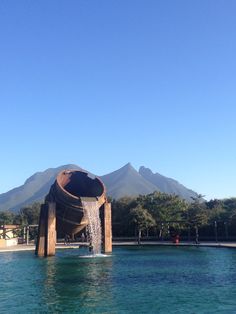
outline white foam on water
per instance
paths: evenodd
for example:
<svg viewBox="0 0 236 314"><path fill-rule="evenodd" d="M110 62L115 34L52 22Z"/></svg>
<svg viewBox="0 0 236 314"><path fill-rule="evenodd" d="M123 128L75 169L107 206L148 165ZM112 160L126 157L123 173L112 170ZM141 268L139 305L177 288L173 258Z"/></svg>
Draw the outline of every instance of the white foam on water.
<svg viewBox="0 0 236 314"><path fill-rule="evenodd" d="M85 213L88 219L88 228L89 236L92 247L92 255L88 255L91 257L92 256L96 257L98 255L102 255L101 252L102 233L101 232L101 222L99 214L99 206L98 202L94 201L93 202L87 201L82 201L83 208L85 209Z"/></svg>
<svg viewBox="0 0 236 314"><path fill-rule="evenodd" d="M84 255L78 257L80 258L102 258L109 257L112 255L100 254L93 254L89 255Z"/></svg>

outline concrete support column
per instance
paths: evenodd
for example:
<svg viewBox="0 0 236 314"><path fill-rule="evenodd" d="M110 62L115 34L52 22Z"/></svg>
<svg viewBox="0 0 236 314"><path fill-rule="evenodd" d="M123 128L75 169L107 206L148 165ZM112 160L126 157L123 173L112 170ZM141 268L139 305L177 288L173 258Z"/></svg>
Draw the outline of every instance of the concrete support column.
<svg viewBox="0 0 236 314"><path fill-rule="evenodd" d="M36 248L35 254L42 257L43 256L45 256L45 243L46 223L47 209L46 204L42 204L44 205L41 205L40 216L39 220L38 235L37 239Z"/></svg>
<svg viewBox="0 0 236 314"><path fill-rule="evenodd" d="M51 256L55 255L56 239L56 203L52 202L48 203L47 227L46 234L47 235L46 242L46 256Z"/></svg>
<svg viewBox="0 0 236 314"><path fill-rule="evenodd" d="M104 206L104 253L111 253L112 251L112 228L111 211L111 203L105 203Z"/></svg>
<svg viewBox="0 0 236 314"><path fill-rule="evenodd" d="M52 202L48 202L50 203L44 204L41 207L39 224L38 233L38 237L36 247L36 255L41 256L50 256L55 255L56 237L56 203Z"/></svg>

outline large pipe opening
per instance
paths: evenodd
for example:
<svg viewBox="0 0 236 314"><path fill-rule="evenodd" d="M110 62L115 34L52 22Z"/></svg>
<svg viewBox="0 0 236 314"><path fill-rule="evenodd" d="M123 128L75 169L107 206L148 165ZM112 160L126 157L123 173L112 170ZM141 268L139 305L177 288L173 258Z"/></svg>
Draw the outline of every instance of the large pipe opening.
<svg viewBox="0 0 236 314"><path fill-rule="evenodd" d="M57 181L60 187L73 196L78 197L99 197L103 194L105 189L103 184L98 178L94 178L87 176L89 175L85 172L77 171L64 171L58 175L57 180Z"/></svg>

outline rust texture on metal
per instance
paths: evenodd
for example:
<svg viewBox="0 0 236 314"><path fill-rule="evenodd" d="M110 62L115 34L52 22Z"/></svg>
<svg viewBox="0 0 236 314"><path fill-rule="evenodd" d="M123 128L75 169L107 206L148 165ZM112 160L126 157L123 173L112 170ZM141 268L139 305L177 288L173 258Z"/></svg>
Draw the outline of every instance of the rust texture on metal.
<svg viewBox="0 0 236 314"><path fill-rule="evenodd" d="M36 250L36 255L43 256L53 255L53 248L55 240L56 231L60 236L68 235L72 238L85 227L88 223L86 212L83 206L83 201L96 201L101 209L106 202L106 191L103 182L98 178L91 175L87 172L79 170L65 170L59 173L54 183L51 187L49 192L45 199L45 203L41 208L41 212L39 226L39 232ZM48 206L52 208L52 204L55 204L55 219L51 217L48 211ZM52 245L47 244L52 242ZM53 230L55 227L55 233Z"/></svg>
<svg viewBox="0 0 236 314"><path fill-rule="evenodd" d="M46 199L54 201L57 205L56 209L57 227L57 231L66 234L72 235L77 233L85 227L88 223L82 203L82 200L92 201L96 200L101 207L105 203L106 199L105 194L105 186L99 178L90 176L87 172L80 171L76 170L65 170L58 174L55 182L51 188L49 194Z"/></svg>

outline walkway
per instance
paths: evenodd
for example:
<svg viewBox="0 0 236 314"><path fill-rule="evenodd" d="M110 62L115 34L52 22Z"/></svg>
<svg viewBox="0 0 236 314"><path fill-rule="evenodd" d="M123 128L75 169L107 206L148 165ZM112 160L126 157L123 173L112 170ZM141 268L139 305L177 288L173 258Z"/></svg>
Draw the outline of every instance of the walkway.
<svg viewBox="0 0 236 314"><path fill-rule="evenodd" d="M198 244L197 244L194 242L181 242L177 244L167 241L144 241L146 242L141 242L141 245L148 246L148 245L151 246L184 246L211 247L217 247L232 248L236 248L236 242L201 242ZM136 241L128 242L120 242L116 241L118 242L113 242L113 246L132 246L137 245L137 242Z"/></svg>
<svg viewBox="0 0 236 314"><path fill-rule="evenodd" d="M236 242L202 242L198 244L193 243L189 242L180 242L179 244L175 244L171 242L151 241L144 241L146 242L141 242L141 245L146 246L184 246L211 247L232 248L236 248ZM0 248L0 253L7 252L31 251L35 251L35 245L33 244L25 245L27 244L18 244L20 245L6 247L4 248ZM56 249L77 249L82 246L88 246L88 243L81 242L77 242L69 245L65 245L61 243L56 244ZM132 241L128 242L122 241L118 242L117 240L117 242L113 242L113 246L137 246L137 242Z"/></svg>

